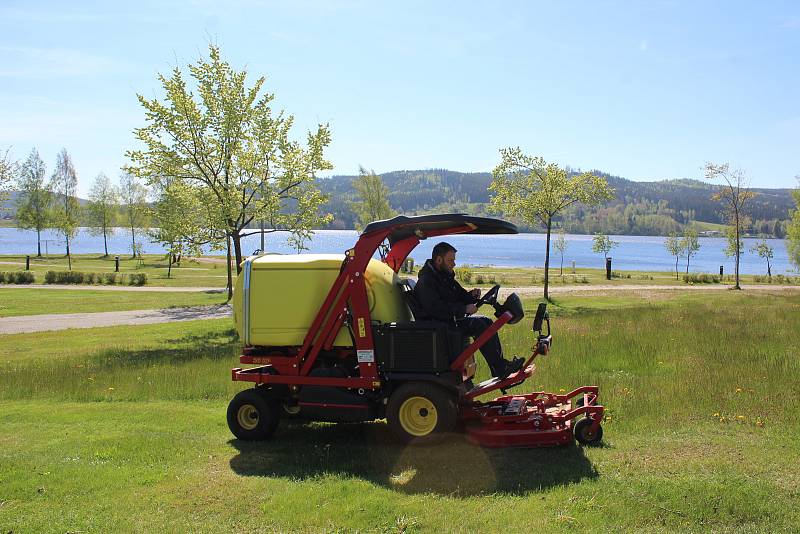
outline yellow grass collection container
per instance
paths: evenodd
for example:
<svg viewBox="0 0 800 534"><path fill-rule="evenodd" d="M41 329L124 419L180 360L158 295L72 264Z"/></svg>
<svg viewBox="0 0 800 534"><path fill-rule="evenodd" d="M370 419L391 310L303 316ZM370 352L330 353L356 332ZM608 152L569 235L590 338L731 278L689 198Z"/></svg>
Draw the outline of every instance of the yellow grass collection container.
<svg viewBox="0 0 800 534"><path fill-rule="evenodd" d="M344 257L340 254L301 254L297 255L265 255L249 258L243 262L242 271L236 280L233 299L234 322L240 337L247 346L300 346L339 273ZM385 323L410 321L409 311L402 298L396 273L384 263L373 259L368 264L365 276L371 319ZM342 328L336 338L334 345L343 347L352 346L352 339L346 328Z"/></svg>

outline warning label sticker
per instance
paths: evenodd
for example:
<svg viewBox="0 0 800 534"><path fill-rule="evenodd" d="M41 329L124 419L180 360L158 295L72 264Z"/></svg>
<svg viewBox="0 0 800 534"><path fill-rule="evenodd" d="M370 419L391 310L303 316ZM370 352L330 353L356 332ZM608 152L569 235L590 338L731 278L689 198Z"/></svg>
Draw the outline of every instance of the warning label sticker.
<svg viewBox="0 0 800 534"><path fill-rule="evenodd" d="M370 363L374 362L374 350L357 350L357 358L359 363Z"/></svg>

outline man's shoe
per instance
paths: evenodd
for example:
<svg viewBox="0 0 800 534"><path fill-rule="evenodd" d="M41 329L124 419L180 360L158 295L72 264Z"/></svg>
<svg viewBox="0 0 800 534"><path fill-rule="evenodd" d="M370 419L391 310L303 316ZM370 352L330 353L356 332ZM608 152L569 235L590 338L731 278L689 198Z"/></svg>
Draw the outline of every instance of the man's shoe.
<svg viewBox="0 0 800 534"><path fill-rule="evenodd" d="M504 361L504 370L497 377L501 380L505 380L509 376L514 373L518 372L522 367L524 363L524 359L519 357L515 357L512 361Z"/></svg>

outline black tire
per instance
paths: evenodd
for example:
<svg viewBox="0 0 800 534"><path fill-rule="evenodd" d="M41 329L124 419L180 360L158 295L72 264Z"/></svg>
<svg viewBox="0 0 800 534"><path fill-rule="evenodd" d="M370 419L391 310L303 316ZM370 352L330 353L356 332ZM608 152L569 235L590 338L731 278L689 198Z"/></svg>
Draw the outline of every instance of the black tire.
<svg viewBox="0 0 800 534"><path fill-rule="evenodd" d="M270 397L254 388L241 391L230 401L227 412L227 422L232 433L239 439L249 441L263 440L268 438L276 431L280 417L280 404L278 400Z"/></svg>
<svg viewBox="0 0 800 534"><path fill-rule="evenodd" d="M594 421L588 417L579 420L575 424L573 430L576 440L583 445L597 445L602 440L603 432L602 426L598 426L597 430L594 432L591 431L591 427Z"/></svg>
<svg viewBox="0 0 800 534"><path fill-rule="evenodd" d="M396 436L404 443L418 445L428 445L438 442L455 429L458 421L458 412L455 395L450 393L437 385L429 382L409 382L401 385L390 396L386 411L386 418L389 426Z"/></svg>

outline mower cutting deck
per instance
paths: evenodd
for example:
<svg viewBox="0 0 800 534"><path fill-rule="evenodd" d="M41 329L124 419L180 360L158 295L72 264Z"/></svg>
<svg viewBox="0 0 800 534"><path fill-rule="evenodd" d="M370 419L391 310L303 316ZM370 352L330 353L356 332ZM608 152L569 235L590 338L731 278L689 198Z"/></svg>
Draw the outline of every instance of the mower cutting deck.
<svg viewBox="0 0 800 534"><path fill-rule="evenodd" d="M604 408L598 404L598 386L584 386L565 394L538 392L508 396L505 391L526 381L535 370L535 358L548 354L552 341L546 304L539 304L532 328L536 333L534 350L521 370L502 380L495 378L473 386L476 351L504 325L518 323L524 316L520 299L513 293L502 303L498 302L499 285L488 291L478 303L494 307L495 322L471 344L457 328L442 323L412 320L418 307L413 294L414 281L397 277L402 264L421 239L450 234L481 234L516 233L516 226L499 220L453 214L417 217L400 217L367 225L355 246L343 255L258 256L246 259L234 295L234 316L240 336L246 341L240 362L258 367L232 369L232 380L256 383L254 388L243 390L233 398L228 409L228 425L235 436L249 441L271 437L282 417L304 418L308 420L354 422L385 418L400 441L416 444L432 443L463 425L469 440L486 447L532 447L565 444L575 439L585 445L601 441ZM379 263L372 257L386 240L389 248ZM477 399L500 389L505 394L488 402ZM292 287L298 288L292 296L275 294ZM328 287L324 300L316 300L321 287Z"/></svg>

